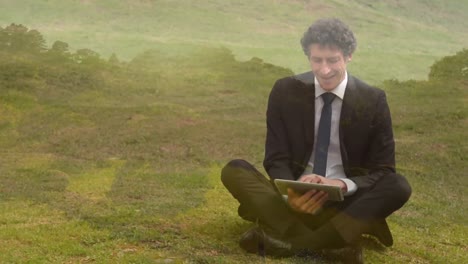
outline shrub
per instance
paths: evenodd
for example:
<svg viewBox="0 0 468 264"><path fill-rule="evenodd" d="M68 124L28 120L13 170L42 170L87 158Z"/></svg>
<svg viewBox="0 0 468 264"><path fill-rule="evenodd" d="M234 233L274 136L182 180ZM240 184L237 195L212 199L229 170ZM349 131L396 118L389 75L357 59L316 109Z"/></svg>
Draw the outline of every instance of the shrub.
<svg viewBox="0 0 468 264"><path fill-rule="evenodd" d="M458 52L452 56L447 56L436 62L431 66L429 76L429 80L443 80L464 81L468 81L468 49L464 49Z"/></svg>

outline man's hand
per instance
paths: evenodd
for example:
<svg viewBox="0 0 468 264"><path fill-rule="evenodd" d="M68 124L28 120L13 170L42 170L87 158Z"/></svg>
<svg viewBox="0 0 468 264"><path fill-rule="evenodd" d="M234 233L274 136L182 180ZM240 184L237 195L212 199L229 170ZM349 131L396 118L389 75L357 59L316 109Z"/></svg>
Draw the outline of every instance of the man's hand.
<svg viewBox="0 0 468 264"><path fill-rule="evenodd" d="M302 195L293 191L292 189L288 188L288 203L292 209L298 212L309 214L317 214L321 209L323 205L328 199L328 194L322 191L311 190Z"/></svg>
<svg viewBox="0 0 468 264"><path fill-rule="evenodd" d="M329 179L325 177L319 175L313 174L309 174L301 177L298 181L302 182L313 183L323 184L330 185L339 186L343 193L347 193L347 187L343 180L335 179Z"/></svg>
<svg viewBox="0 0 468 264"><path fill-rule="evenodd" d="M323 205L328 199L328 194L322 191L311 190L302 195L295 192L292 189L288 189L288 203L292 209L298 212L309 214L317 214L321 209ZM335 179L328 179L324 177L315 174L311 174L305 175L298 180L302 182L324 184L330 185L334 185L339 186L345 193L347 188L345 183L343 181Z"/></svg>

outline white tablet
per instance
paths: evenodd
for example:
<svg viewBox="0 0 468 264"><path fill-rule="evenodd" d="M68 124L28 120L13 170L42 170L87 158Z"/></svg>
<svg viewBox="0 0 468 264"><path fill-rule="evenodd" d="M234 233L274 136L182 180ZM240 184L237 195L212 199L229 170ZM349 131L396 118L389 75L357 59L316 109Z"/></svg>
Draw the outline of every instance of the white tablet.
<svg viewBox="0 0 468 264"><path fill-rule="evenodd" d="M344 199L343 194L339 186L320 184L311 183L307 183L296 181L287 180L279 179L275 179L274 182L278 189L281 194L286 195L288 194L287 189L290 188L296 192L301 194L313 189L318 190L324 191L324 192L328 193L328 199L334 201L343 201Z"/></svg>

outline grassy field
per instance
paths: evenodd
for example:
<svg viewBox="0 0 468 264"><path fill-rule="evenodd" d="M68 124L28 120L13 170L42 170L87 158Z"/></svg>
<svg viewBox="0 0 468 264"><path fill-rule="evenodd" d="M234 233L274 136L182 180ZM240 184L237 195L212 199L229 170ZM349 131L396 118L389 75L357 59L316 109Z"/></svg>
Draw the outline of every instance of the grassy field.
<svg viewBox="0 0 468 264"><path fill-rule="evenodd" d="M124 66L113 68L71 68L69 73L63 69L69 66L23 61L21 56L11 58L1 53L0 70L0 263L320 263L307 258L266 259L244 253L237 245L238 237L251 225L237 217L236 203L219 181L220 168L230 159L243 158L262 168L266 100L272 85L277 78L289 75L306 65L296 43L313 6L299 1L257 1L254 6L227 1L222 4L210 1L198 6L191 0L178 5L171 1L154 1L164 7L159 9L149 1L125 2L105 1L22 1L23 5L1 0L0 23L21 22L40 29L49 39L64 39L73 47L91 47L106 56L114 50L119 57L132 58L149 46L158 49L140 55ZM410 10L398 8L398 1L369 5L361 1L334 1L321 7L324 12L346 16L356 27L362 43L352 63L352 71L386 90L393 117L397 146L397 167L413 185L413 196L405 207L389 218L390 227L394 231L395 245L385 250L372 240L366 240L365 257L368 263L463 263L468 261L467 169L468 143L466 139L468 87L465 81L400 81L387 79L426 78L432 61L466 45L465 20L459 20L467 6L460 1L450 1L442 6L435 1L412 1ZM167 40L142 41L142 36L154 35L146 30L154 27L132 19L128 12L148 21L161 16L160 32L165 32ZM365 20L356 13L345 12L352 6L368 15ZM219 30L219 26L230 25L241 17L233 29ZM60 74L70 77L73 82L58 82ZM226 48L206 48L212 45L223 45L233 49L234 55ZM286 68L272 65L252 56L263 58ZM91 37L79 39L86 30L93 33ZM225 10L225 16L217 15L213 10ZM87 11L90 18L77 21ZM13 76L6 74L12 69L19 69ZM184 21L196 28L181 27ZM399 37L413 40L403 44ZM111 15L112 9L123 13ZM383 62L393 66L379 67ZM224 35L227 42L218 42ZM180 20L187 15L191 20ZM426 12L411 11L417 8Z"/></svg>
<svg viewBox="0 0 468 264"><path fill-rule="evenodd" d="M244 158L261 167L265 129L264 118L266 99L273 82L278 76L290 75L291 71L255 60L240 63L226 49L202 50L186 58L166 58L161 66L161 55L147 53L137 67L143 71L143 65L155 71L150 80L135 75L138 85L128 80L110 78L124 73L104 77L102 87L65 90L58 87L40 86L42 78L23 79L24 83L34 83L22 89L2 89L0 97L0 144L2 151L0 158L0 262L7 263L311 263L308 258L265 259L244 253L237 245L238 236L250 226L237 217L235 201L222 186L219 179L220 169L230 158ZM369 239L364 253L369 263L462 263L467 260L466 160L468 144L465 137L467 126L467 83L401 82L393 80L384 83L393 113L397 144L398 170L407 176L414 189L412 199L404 208L390 217L389 222L395 234L395 246L385 250ZM188 73L181 77L180 70Z"/></svg>

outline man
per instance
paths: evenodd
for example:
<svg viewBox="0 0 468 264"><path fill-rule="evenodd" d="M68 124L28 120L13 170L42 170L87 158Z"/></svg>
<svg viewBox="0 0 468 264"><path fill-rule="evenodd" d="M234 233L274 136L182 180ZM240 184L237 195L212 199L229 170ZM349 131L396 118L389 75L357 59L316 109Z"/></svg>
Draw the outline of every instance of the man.
<svg viewBox="0 0 468 264"><path fill-rule="evenodd" d="M245 160L232 160L222 170L222 183L240 203L238 212L241 217L258 224L242 236L240 246L248 252L278 256L287 256L302 250L315 250L342 248L347 262L362 263L362 250L358 244L362 234L371 234L388 247L394 243L385 218L405 204L411 195L411 189L406 179L395 172L395 150L390 113L384 92L367 84L348 74L346 69L356 47L356 41L352 32L344 23L336 19L323 19L317 21L308 28L301 41L302 47L309 60L312 72L277 80L270 94L267 112L267 130L264 165L271 182ZM287 199L283 199L272 183L273 179L284 179L339 186L346 197L342 202L328 202L326 192L312 190L302 195L289 189Z"/></svg>

